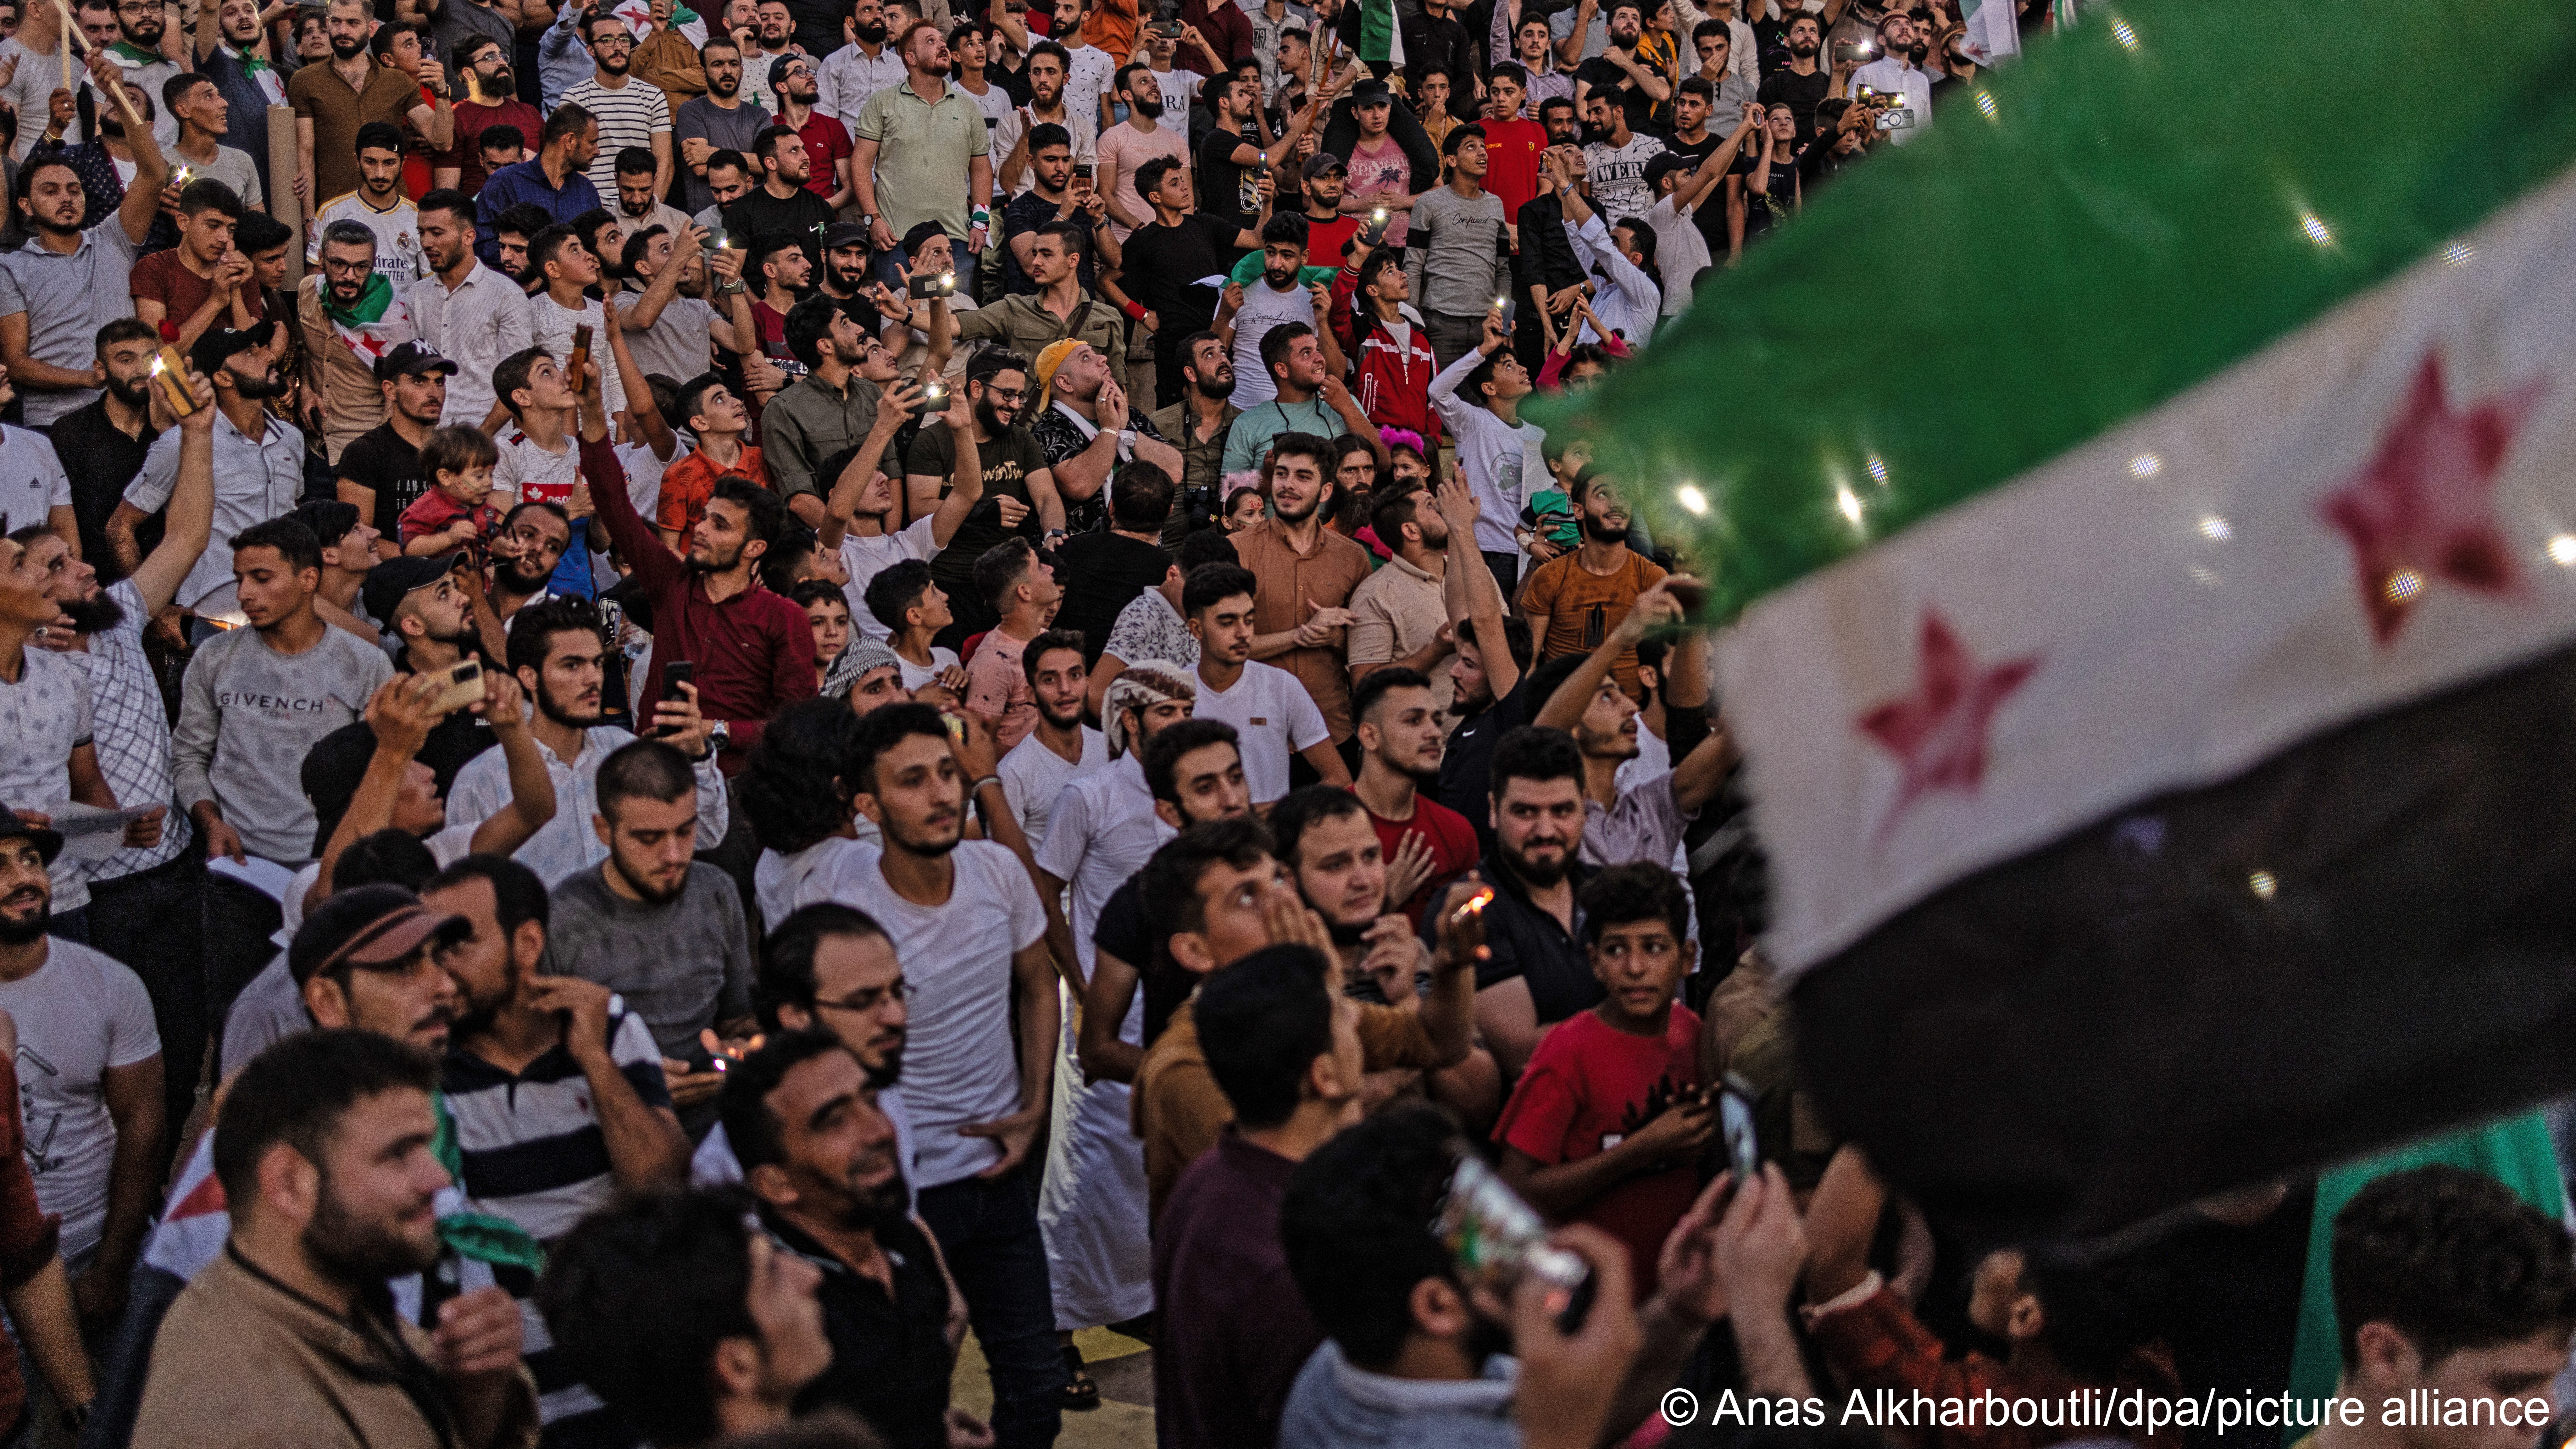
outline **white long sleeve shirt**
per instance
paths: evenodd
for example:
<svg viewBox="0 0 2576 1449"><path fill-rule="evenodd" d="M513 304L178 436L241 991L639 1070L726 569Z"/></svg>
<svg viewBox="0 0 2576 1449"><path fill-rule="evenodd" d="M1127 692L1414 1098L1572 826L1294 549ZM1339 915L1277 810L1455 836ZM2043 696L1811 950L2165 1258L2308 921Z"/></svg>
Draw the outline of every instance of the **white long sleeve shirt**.
<svg viewBox="0 0 2576 1449"><path fill-rule="evenodd" d="M1608 229L1596 211L1579 228L1570 222L1563 223L1581 265L1587 273L1599 270L1611 284L1592 300L1591 311L1603 326L1619 333L1632 347L1641 346L1651 339L1661 308L1661 289L1617 249ZM1600 333L1587 321L1580 341L1599 342Z"/></svg>
<svg viewBox="0 0 2576 1449"><path fill-rule="evenodd" d="M1534 423L1507 424L1484 405L1460 398L1457 389L1485 358L1481 349L1470 349L1431 382L1428 396L1455 443L1460 467L1480 505L1475 535L1480 552L1517 553L1516 527L1524 501L1524 477L1541 465L1545 431Z"/></svg>

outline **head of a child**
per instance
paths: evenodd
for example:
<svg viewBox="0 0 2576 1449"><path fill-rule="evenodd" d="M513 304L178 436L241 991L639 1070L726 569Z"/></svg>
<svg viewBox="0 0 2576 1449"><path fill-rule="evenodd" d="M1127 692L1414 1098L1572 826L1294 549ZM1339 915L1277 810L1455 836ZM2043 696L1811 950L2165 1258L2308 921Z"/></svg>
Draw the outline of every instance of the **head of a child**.
<svg viewBox="0 0 2576 1449"><path fill-rule="evenodd" d="M1593 972L1608 994L1596 1011L1602 1021L1620 1030L1638 1034L1660 1034L1665 1028L1678 987L1695 960L1695 946L1687 937L1690 900L1677 877L1660 863L1640 862L1604 869L1584 884L1581 893L1586 951Z"/></svg>
<svg viewBox="0 0 2576 1449"><path fill-rule="evenodd" d="M476 427L459 425L434 429L424 441L420 453L422 468L440 494L468 510L482 507L492 491L494 469L498 460L497 447L491 438Z"/></svg>
<svg viewBox="0 0 2576 1449"><path fill-rule="evenodd" d="M1547 467L1561 490L1571 496L1573 482L1592 461L1593 445L1590 439L1575 436L1566 430L1559 430L1545 441L1542 446Z"/></svg>

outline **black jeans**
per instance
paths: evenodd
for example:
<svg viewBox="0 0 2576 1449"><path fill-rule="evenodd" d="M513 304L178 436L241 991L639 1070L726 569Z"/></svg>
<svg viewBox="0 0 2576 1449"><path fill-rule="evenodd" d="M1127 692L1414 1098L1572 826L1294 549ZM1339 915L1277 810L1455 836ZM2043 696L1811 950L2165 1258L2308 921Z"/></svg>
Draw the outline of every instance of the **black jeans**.
<svg viewBox="0 0 2576 1449"><path fill-rule="evenodd" d="M273 960L278 949L270 938L282 925L281 905L250 886L210 872L206 875L202 901L205 1010L209 1029L219 1032L221 1021L241 989Z"/></svg>
<svg viewBox="0 0 2576 1449"><path fill-rule="evenodd" d="M1482 556L1493 575L1502 594L1507 615L1511 612L1516 604L1516 594L1523 555L1517 552L1482 551Z"/></svg>
<svg viewBox="0 0 2576 1449"><path fill-rule="evenodd" d="M203 899L207 879L200 854L193 845L177 859L146 871L92 884L88 918L89 944L129 966L143 982L151 1001L163 1050L170 1141L177 1144L204 1067L211 1026L208 1012Z"/></svg>
<svg viewBox="0 0 2576 1449"><path fill-rule="evenodd" d="M935 1235L970 1312L971 1323L990 1367L994 1396L991 1420L999 1449L1047 1449L1059 1436L1067 1371L1057 1340L1044 1243L1035 1213L1028 1166L992 1181L973 1177L919 1191L917 1213Z"/></svg>

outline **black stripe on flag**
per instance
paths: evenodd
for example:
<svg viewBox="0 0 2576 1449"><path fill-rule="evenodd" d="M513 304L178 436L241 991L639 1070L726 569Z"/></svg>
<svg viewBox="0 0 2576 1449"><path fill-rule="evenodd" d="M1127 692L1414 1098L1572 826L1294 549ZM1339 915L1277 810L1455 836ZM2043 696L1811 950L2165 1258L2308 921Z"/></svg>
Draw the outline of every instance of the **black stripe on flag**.
<svg viewBox="0 0 2576 1449"><path fill-rule="evenodd" d="M1794 991L1802 1071L1829 1123L1866 1148L1879 1171L1971 1241L2106 1233L2219 1189L2341 1159L2576 1090L2576 648L2313 737L2231 781L2143 801L2086 830L1945 888L1802 976Z"/></svg>

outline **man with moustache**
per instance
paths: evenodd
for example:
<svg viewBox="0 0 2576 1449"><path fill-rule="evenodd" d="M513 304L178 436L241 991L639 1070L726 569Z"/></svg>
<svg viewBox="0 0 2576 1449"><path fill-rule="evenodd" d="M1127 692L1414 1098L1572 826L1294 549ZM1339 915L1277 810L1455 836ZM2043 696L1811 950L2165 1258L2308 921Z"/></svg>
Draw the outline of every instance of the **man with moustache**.
<svg viewBox="0 0 2576 1449"><path fill-rule="evenodd" d="M415 1326L384 1290L387 1278L427 1271L443 1254L439 1202L453 1180L436 1155L438 1064L428 1053L372 1031L327 1031L290 1038L259 1058L233 1083L216 1122L214 1167L233 1217L224 1250L183 1290L164 1321L134 1434L137 1446L269 1444L283 1435L355 1436L386 1449L518 1449L537 1437L537 1395L521 1359L521 1322L506 1292L480 1287L438 1305L434 1330ZM413 902L343 945L341 957L317 965L346 975L403 944L405 959L426 958L425 943L447 923Z"/></svg>
<svg viewBox="0 0 2576 1449"><path fill-rule="evenodd" d="M560 505L534 500L520 503L504 515L490 545L491 576L486 595L497 618L506 623L524 607L547 597L547 586L571 540L573 526Z"/></svg>
<svg viewBox="0 0 2576 1449"><path fill-rule="evenodd" d="M527 294L478 258L474 201L462 190L436 190L421 199L418 209L419 241L425 274L404 295L418 339L454 365L437 423L494 430L509 416L495 393L493 375L502 361L534 344L533 326Z"/></svg>
<svg viewBox="0 0 2576 1449"><path fill-rule="evenodd" d="M454 1130L460 1184L477 1206L550 1245L613 1197L683 1184L689 1148L665 1086L653 1037L641 1017L593 980L539 973L547 950L549 904L545 886L528 867L498 856L476 853L448 866L422 889L424 907L466 921L468 931L438 958L457 983L458 1011L440 1073L444 1107ZM603 1404L578 1388L547 1335L530 1332L528 1366L543 1396L540 1410L550 1433L567 1440L610 1428ZM522 1302L523 1327L537 1329L533 1303Z"/></svg>
<svg viewBox="0 0 2576 1449"><path fill-rule="evenodd" d="M988 202L993 193L992 143L975 100L948 83L950 62L946 42L936 25L916 20L898 40L908 73L903 84L879 91L860 107L853 125L852 180L861 223L869 227L881 280L897 282L897 240L925 221L936 222L950 235L967 243L958 270L960 289L970 293L989 227Z"/></svg>
<svg viewBox="0 0 2576 1449"><path fill-rule="evenodd" d="M1223 482L1223 456L1232 425L1243 411L1230 400L1236 381L1228 351L1212 333L1202 330L1174 338L1171 354L1181 363L1170 375L1177 379L1178 399L1148 416L1160 435L1174 444L1181 456L1180 492L1159 540L1167 548L1177 548L1182 536L1213 521ZM1193 499L1208 516L1193 517ZM1164 376L1158 365L1158 391Z"/></svg>
<svg viewBox="0 0 2576 1449"><path fill-rule="evenodd" d="M323 229L319 247L321 265L300 282L294 316L303 355L304 422L323 436L332 465L356 439L385 421L385 406L373 361L416 336L411 314L399 288L376 267L378 236L366 223L344 218Z"/></svg>
<svg viewBox="0 0 2576 1449"><path fill-rule="evenodd" d="M868 242L866 229L850 222L834 222L827 227L823 238L822 264L815 278L819 293L848 310L861 305L874 306L867 293L874 283L868 262Z"/></svg>
<svg viewBox="0 0 2576 1449"><path fill-rule="evenodd" d="M726 35L710 35L700 54L707 92L680 104L673 118L673 133L683 168L684 209L695 214L714 203L706 178L708 161L715 151L728 149L747 153L770 122L769 113L742 97L743 57L738 42Z"/></svg>
<svg viewBox="0 0 2576 1449"><path fill-rule="evenodd" d="M286 76L273 65L266 53L261 0L224 0L218 5L200 5L195 43L198 69L215 85L228 110L221 129L222 145L248 158L264 193L270 187L267 108L286 104Z"/></svg>
<svg viewBox="0 0 2576 1449"><path fill-rule="evenodd" d="M433 187L458 189L470 197L480 191L488 173L483 160L481 136L489 128L506 125L519 132L522 142L543 132L543 118L535 107L515 97L510 42L478 35L462 44L456 63L467 94L452 107L453 134L450 148L433 162ZM478 0L448 0L448 8L490 13Z"/></svg>
<svg viewBox="0 0 2576 1449"><path fill-rule="evenodd" d="M529 724L560 804L551 822L510 855L551 888L609 859L610 849L591 824L598 812L597 778L605 760L638 737L628 730L601 722L605 648L600 620L586 600L556 598L527 607L514 616L509 634L509 667L536 709ZM684 685L682 699L656 701L653 711L656 736L691 758L696 786L697 848L708 851L722 841L728 825L728 795L705 740L706 725L695 704L695 686ZM509 805L512 794L506 764L498 752L488 751L468 762L457 774L449 799L448 820L458 823L488 818Z"/></svg>
<svg viewBox="0 0 2576 1449"><path fill-rule="evenodd" d="M866 101L879 90L904 83L904 63L899 47L890 43L889 7L881 0L856 0L841 7L842 33L818 48L808 44L802 48L819 58L812 62L819 84L818 111L848 126ZM770 27L773 10L782 20L790 9L782 0L770 0L763 8L763 48L772 45ZM765 70L775 61L765 57L757 63ZM787 36L782 32L775 42L783 47Z"/></svg>
<svg viewBox="0 0 2576 1449"><path fill-rule="evenodd" d="M233 105L208 75L189 73L185 79L174 77L161 88L162 107L177 123L177 138L168 153L173 166L189 168L191 180L204 179L220 181L231 187L250 211L264 210L266 202L262 174L249 155L227 142Z"/></svg>
<svg viewBox="0 0 2576 1449"><path fill-rule="evenodd" d="M213 382L219 418L214 429L214 538L229 540L291 511L302 491L305 439L297 428L268 416L267 404L287 390L274 358L283 324L255 334L212 328L190 350L190 363ZM119 569L131 572L142 560L138 527L165 507L175 490L182 437L177 430L165 430L154 440L141 469L106 524L110 551ZM236 598L234 559L226 551L210 550L188 574L171 601L202 616L237 622L247 616ZM365 692L343 697L363 702Z"/></svg>
<svg viewBox="0 0 2576 1449"><path fill-rule="evenodd" d="M1030 435L1044 458L1066 512L1065 527L1070 533L1088 535L1108 520L1111 475L1139 462L1152 466L1168 479L1180 474L1180 453L1158 435L1151 421L1134 410L1124 388L1113 377L1111 360L1088 343L1069 339L1051 345L1038 359L1042 406L1030 424ZM1133 593L1117 598L1097 619L1098 637L1105 641L1108 626ZM1164 518L1158 515L1128 525L1159 530Z"/></svg>
<svg viewBox="0 0 2576 1449"><path fill-rule="evenodd" d="M329 0L324 25L329 47L328 63L302 66L287 83L287 100L296 112L297 178L308 206L358 190L361 182L354 142L361 127L377 121L400 126L421 103L419 83L391 64L378 64L368 51L377 20L367 0Z"/></svg>
<svg viewBox="0 0 2576 1449"><path fill-rule="evenodd" d="M796 132L783 124L772 124L757 135L751 156L761 172L761 183L731 204L723 213L727 232L737 246L757 246L774 235L792 238L809 265L822 253L816 228L830 224L832 209L806 185L810 175L810 156Z"/></svg>
<svg viewBox="0 0 2576 1449"><path fill-rule="evenodd" d="M1257 656L1295 676L1322 715L1334 745L1351 759L1350 675L1346 655L1346 629L1358 620L1346 607L1354 590L1371 576L1374 561L1368 549L1324 525L1334 498L1332 443L1311 433L1280 433L1270 444L1272 516L1233 536L1240 562L1259 581L1252 618Z"/></svg>
<svg viewBox="0 0 2576 1449"><path fill-rule="evenodd" d="M972 439L984 497L930 562L934 581L949 597L957 618L949 627L956 642L991 627L1000 616L974 586L975 565L985 552L1010 539L1032 536L1050 516L1060 521L1063 512L1044 459L1018 421L1027 409L1030 385L1027 359L997 346L978 355L969 366L967 386L973 409ZM913 441L904 465L906 486L915 516L931 513L952 493L958 466L957 440L947 428L923 428Z"/></svg>
<svg viewBox="0 0 2576 1449"><path fill-rule="evenodd" d="M1369 813L1388 871L1389 906L1416 920L1447 883L1475 864L1481 852L1475 831L1465 818L1434 800L1421 788L1439 772L1445 711L1436 703L1430 680L1414 669L1390 666L1373 672L1363 680L1354 694L1355 735L1361 747L1360 771L1352 792Z"/></svg>
<svg viewBox="0 0 2576 1449"><path fill-rule="evenodd" d="M418 454L429 433L440 425L450 379L459 371L457 363L415 339L392 349L375 363L385 422L351 442L343 452L335 473L337 497L353 506L389 541L398 537L400 515L426 492L431 481L425 474Z"/></svg>
<svg viewBox="0 0 2576 1449"><path fill-rule="evenodd" d="M78 555L112 579L123 575L107 542L106 526L126 488L139 471L160 430L152 414L151 369L160 339L156 328L128 316L99 329L96 355L104 390L97 399L55 422L49 440L68 482L79 544ZM141 546L147 550L162 535L158 520L146 525Z"/></svg>
<svg viewBox="0 0 2576 1449"><path fill-rule="evenodd" d="M1108 218L1114 237L1123 244L1133 229L1154 219L1151 206L1140 191L1142 167L1156 158L1167 158L1186 169L1189 159L1185 120L1180 128L1164 123L1168 104L1155 71L1143 64L1129 64L1118 71L1114 94L1128 109L1127 120L1100 136L1097 188L1107 199ZM1193 90L1199 79L1186 71L1177 74L1189 77Z"/></svg>
<svg viewBox="0 0 2576 1449"><path fill-rule="evenodd" d="M846 164L854 149L845 121L818 108L820 85L813 62L801 56L789 61L771 65L777 77L771 91L777 104L776 121L794 131L804 147L807 173L804 185L836 214L854 199Z"/></svg>
<svg viewBox="0 0 2576 1449"><path fill-rule="evenodd" d="M728 1072L722 1113L764 1225L784 1246L823 1269L817 1292L832 1350L832 1366L800 1392L798 1405L808 1411L830 1404L858 1413L899 1449L934 1449L989 1440L984 1423L950 1404L952 1353L963 1335L968 1308L951 1283L936 1242L913 1215L900 1137L880 1105L881 1081L831 1032L811 1028L776 1038Z"/></svg>
<svg viewBox="0 0 2576 1449"><path fill-rule="evenodd" d="M1071 63L1067 51L1055 41L1041 39L1030 47L1024 70L1030 101L1006 114L991 131L991 155L1003 190L1016 196L1034 184L1027 169L1034 153L1037 127L1048 125L1061 126L1069 139L1073 164L1095 164L1098 129L1097 116L1079 113L1066 100L1065 89Z"/></svg>
<svg viewBox="0 0 2576 1449"><path fill-rule="evenodd" d="M168 14L163 4L125 0L115 8L120 35L106 50L122 69L124 84L140 88L148 97L162 98L166 83L189 69L183 62L164 53L162 44L167 33ZM179 137L179 122L165 102L151 118L153 135L165 155L175 150ZM102 111L114 104L100 96Z"/></svg>

